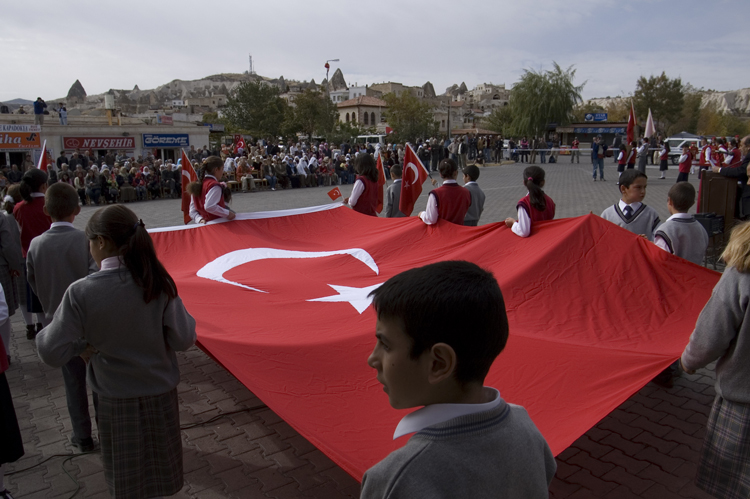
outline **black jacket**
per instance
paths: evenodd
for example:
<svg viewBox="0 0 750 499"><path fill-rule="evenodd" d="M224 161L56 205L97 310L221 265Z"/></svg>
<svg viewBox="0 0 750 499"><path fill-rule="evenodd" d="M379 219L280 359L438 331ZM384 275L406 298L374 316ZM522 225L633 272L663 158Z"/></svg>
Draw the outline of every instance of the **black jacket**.
<svg viewBox="0 0 750 499"><path fill-rule="evenodd" d="M736 179L742 186L738 185L737 214L740 217L745 217L750 216L750 187L748 184L747 168L750 163L750 152L743 159L740 166L731 168L723 167L720 170L720 174L726 177Z"/></svg>

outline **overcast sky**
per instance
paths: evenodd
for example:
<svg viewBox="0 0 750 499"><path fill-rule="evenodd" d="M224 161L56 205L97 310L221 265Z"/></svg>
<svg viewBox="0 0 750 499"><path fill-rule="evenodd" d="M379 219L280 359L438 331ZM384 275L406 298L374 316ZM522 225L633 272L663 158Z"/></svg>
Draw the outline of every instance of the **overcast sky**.
<svg viewBox="0 0 750 499"><path fill-rule="evenodd" d="M22 2L4 2L0 19L0 100L64 97L77 78L91 96L114 88L153 88L175 79L192 80L218 73L236 73L248 70L248 55L252 53L257 74L320 82L325 76L324 61L338 58L330 73L340 66L348 84L390 81L419 86L430 80L439 94L452 84L464 81L469 88L485 81L513 86L525 69L549 69L553 62L577 68L577 85L585 81L584 98L632 94L638 76L665 73L704 89L733 90L750 86L750 65L742 62L750 45L746 22L750 15L750 1L644 0L535 0L433 1L385 0L374 2L332 0L238 1L209 2L160 0L120 2L72 0L36 0L32 5Z"/></svg>

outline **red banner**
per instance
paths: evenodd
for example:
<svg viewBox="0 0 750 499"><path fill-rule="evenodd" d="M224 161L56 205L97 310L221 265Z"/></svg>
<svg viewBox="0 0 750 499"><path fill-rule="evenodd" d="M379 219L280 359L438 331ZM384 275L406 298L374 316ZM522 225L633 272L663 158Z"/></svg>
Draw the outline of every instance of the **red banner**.
<svg viewBox="0 0 750 499"><path fill-rule="evenodd" d="M172 275L189 312L197 319L199 343L258 397L310 441L356 478L407 439L392 440L394 428L407 411L394 411L366 360L375 344L375 317L366 295L389 278L405 270L441 260L465 259L494 272L504 295L511 332L507 347L496 360L485 383L499 389L505 400L525 407L556 455L678 358L720 274L669 254L648 241L594 215L536 223L529 238L519 238L502 223L469 228L441 221L429 227L415 217L392 219L364 216L338 204L310 213L290 209L288 217L272 213L239 214L236 221L151 231L160 259ZM456 304L455 314L468 313Z"/></svg>
<svg viewBox="0 0 750 499"><path fill-rule="evenodd" d="M117 136L113 137L63 137L63 148L67 150L76 149L135 149L135 137L130 137Z"/></svg>

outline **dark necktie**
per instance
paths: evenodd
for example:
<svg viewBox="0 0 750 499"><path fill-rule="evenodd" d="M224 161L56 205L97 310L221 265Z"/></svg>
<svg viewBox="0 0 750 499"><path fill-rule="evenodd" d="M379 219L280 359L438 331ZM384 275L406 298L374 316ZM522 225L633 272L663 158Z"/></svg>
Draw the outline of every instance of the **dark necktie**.
<svg viewBox="0 0 750 499"><path fill-rule="evenodd" d="M633 213L633 209L629 205L624 208L623 212L626 218L629 219L632 217Z"/></svg>

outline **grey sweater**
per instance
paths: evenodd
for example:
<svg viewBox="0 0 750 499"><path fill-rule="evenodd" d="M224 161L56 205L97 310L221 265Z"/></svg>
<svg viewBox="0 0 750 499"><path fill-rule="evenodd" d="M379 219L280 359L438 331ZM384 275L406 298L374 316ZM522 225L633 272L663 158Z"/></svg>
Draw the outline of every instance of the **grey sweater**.
<svg viewBox="0 0 750 499"><path fill-rule="evenodd" d="M471 194L471 204L465 216L464 222L468 222L479 221L482 213L485 200L485 195L479 186L474 182L470 182L465 185L465 188L469 190Z"/></svg>
<svg viewBox="0 0 750 499"><path fill-rule="evenodd" d="M602 212L601 217L624 228L629 231L639 235L645 235L649 241L653 242L655 228L661 223L657 211L643 203L630 219L627 219L619 207L619 203L609 207Z"/></svg>
<svg viewBox="0 0 750 499"><path fill-rule="evenodd" d="M682 355L682 365L690 371L703 367L717 359L715 388L717 393L728 400L740 403L750 403L750 306L750 274L737 271L735 267L727 267L712 293L711 297L700 314L688 344Z"/></svg>
<svg viewBox="0 0 750 499"><path fill-rule="evenodd" d="M69 226L54 226L42 234L32 239L27 256L26 264L28 281L35 294L38 296L46 317L51 319L60 303L65 292L70 284L98 270L97 266L89 250L89 242L84 232Z"/></svg>
<svg viewBox="0 0 750 499"><path fill-rule="evenodd" d="M508 404L503 401L496 409L455 418L426 428L412 436L406 445L392 453L365 473L362 483L361 498L366 499L430 499L463 497L475 499L488 498L549 498L548 488L556 470L556 462L546 442L523 407Z"/></svg>
<svg viewBox="0 0 750 499"><path fill-rule="evenodd" d="M87 366L87 380L93 391L112 398L131 398L163 394L177 386L180 376L175 351L187 350L196 341L195 320L188 314L179 296L170 301L165 294L147 304L143 301L143 290L133 280L129 270L122 268L99 271L75 282L67 290L50 324L35 337L40 358L51 367L60 367L84 350L88 343L97 349Z"/></svg>
<svg viewBox="0 0 750 499"><path fill-rule="evenodd" d="M698 265L702 264L709 241L708 234L701 224L693 217L688 218L672 218L661 224L656 230L655 235L661 237L666 243L672 254L679 256Z"/></svg>
<svg viewBox="0 0 750 499"><path fill-rule="evenodd" d="M387 189L386 193L385 208L385 217L393 218L396 217L405 217L406 215L399 210L400 196L402 183L400 179L393 182Z"/></svg>

